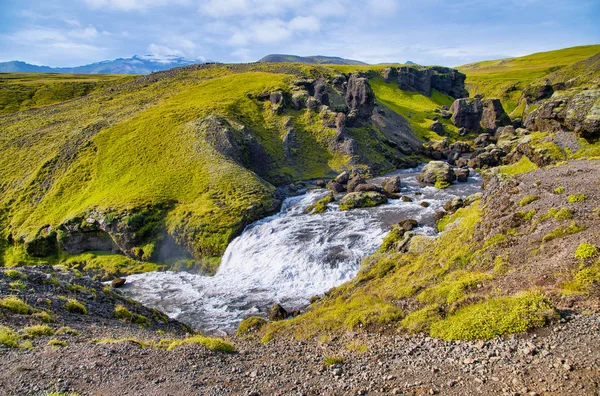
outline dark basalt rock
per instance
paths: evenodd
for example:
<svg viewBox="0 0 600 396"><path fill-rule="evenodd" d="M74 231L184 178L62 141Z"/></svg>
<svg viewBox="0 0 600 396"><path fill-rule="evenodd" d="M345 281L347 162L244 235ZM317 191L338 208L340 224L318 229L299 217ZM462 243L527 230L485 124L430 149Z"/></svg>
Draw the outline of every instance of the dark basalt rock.
<svg viewBox="0 0 600 396"><path fill-rule="evenodd" d="M436 121L430 125L430 130L441 136L445 135L445 132L444 127L442 123L438 121Z"/></svg>
<svg viewBox="0 0 600 396"><path fill-rule="evenodd" d="M123 286L126 282L126 279L124 278L116 278L111 281L111 286L114 288L119 288Z"/></svg>
<svg viewBox="0 0 600 396"><path fill-rule="evenodd" d="M367 78L354 74L349 78L345 101L349 109L349 113L346 121L348 126L359 126L369 121L373 113L375 100L375 96L368 82Z"/></svg>
<svg viewBox="0 0 600 396"><path fill-rule="evenodd" d="M277 321L286 319L289 315L287 311L279 304L275 304L269 309L268 316L269 320L273 321Z"/></svg>
<svg viewBox="0 0 600 396"><path fill-rule="evenodd" d="M453 213L464 206L464 202L463 199L456 197L446 202L443 207L446 212L451 213Z"/></svg>
<svg viewBox="0 0 600 396"><path fill-rule="evenodd" d="M442 67L432 67L428 68L409 66L385 68L382 73L387 83L396 82L401 90L405 90L418 92L426 96L430 96L432 88L444 94L457 98L467 96L468 94L464 87L464 83L466 76L454 69Z"/></svg>
<svg viewBox="0 0 600 396"><path fill-rule="evenodd" d="M421 173L417 177L417 181L425 183L434 184L438 181L450 183L456 180L456 175L454 171L450 165L444 162L438 161L431 161L424 167Z"/></svg>
<svg viewBox="0 0 600 396"><path fill-rule="evenodd" d="M338 175L335 179L336 182L342 184L347 184L349 180L349 176L350 176L349 172L345 171L344 171Z"/></svg>
<svg viewBox="0 0 600 396"><path fill-rule="evenodd" d="M344 191L345 191L345 189L343 185L334 180L330 181L329 181L326 186L329 190L335 193L340 193Z"/></svg>
<svg viewBox="0 0 600 396"><path fill-rule="evenodd" d="M50 256L54 255L58 253L57 242L57 235L54 231L51 226L46 226L40 230L34 239L25 243L24 246L27 254L33 257L43 257Z"/></svg>
<svg viewBox="0 0 600 396"><path fill-rule="evenodd" d="M511 121L509 117L504 110L502 105L499 99L482 99L483 110L482 114L481 123L482 127L489 131L490 133L494 133L497 128L505 126L511 125Z"/></svg>
<svg viewBox="0 0 600 396"><path fill-rule="evenodd" d="M470 170L467 168L459 168L461 169L457 169L455 172L457 176L457 181L460 182L467 182L470 174Z"/></svg>
<svg viewBox="0 0 600 396"><path fill-rule="evenodd" d="M353 192L362 192L373 191L381 193L384 193L384 189L380 186L370 183L364 183L356 185L353 189Z"/></svg>
<svg viewBox="0 0 600 396"><path fill-rule="evenodd" d="M365 184L366 182L366 180L361 176L355 176L348 182L347 187L348 192L354 192L356 187L361 184Z"/></svg>
<svg viewBox="0 0 600 396"><path fill-rule="evenodd" d="M495 141L490 134L484 133L486 134L481 134L476 138L474 142L474 146L477 148L481 148L486 147L491 144L495 142Z"/></svg>
<svg viewBox="0 0 600 396"><path fill-rule="evenodd" d="M483 107L481 101L476 99L462 98L464 99L457 99L452 105L450 110L453 114L451 118L453 124L459 128L463 128L467 131L472 132L478 132L480 129L480 123L483 112Z"/></svg>

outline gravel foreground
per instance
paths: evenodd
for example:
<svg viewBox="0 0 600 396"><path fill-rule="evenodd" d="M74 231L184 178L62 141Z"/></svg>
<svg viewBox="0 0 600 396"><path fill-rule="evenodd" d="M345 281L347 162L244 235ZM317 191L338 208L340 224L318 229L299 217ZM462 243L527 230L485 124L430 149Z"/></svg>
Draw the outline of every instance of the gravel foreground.
<svg viewBox="0 0 600 396"><path fill-rule="evenodd" d="M197 345L186 345L171 351L143 348L132 342L98 345L81 340L65 348L1 349L0 370L0 393L8 395L44 395L50 392L76 392L81 395L325 395L354 395L377 394L422 395L434 394L451 395L600 395L600 313L588 314L573 314L553 325L530 334L477 342L445 342L423 336L414 336L353 333L326 343L278 340L266 345L250 339L232 339L238 351L232 354L216 353ZM342 357L344 361L327 367L323 363L328 356ZM349 343L355 347L348 350Z"/></svg>

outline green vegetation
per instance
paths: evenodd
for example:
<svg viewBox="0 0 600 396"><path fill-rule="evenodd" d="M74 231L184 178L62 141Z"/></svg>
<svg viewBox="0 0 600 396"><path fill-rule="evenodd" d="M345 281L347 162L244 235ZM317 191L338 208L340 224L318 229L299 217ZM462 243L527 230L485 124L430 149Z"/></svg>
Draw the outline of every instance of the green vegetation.
<svg viewBox="0 0 600 396"><path fill-rule="evenodd" d="M124 321L128 321L142 326L150 326L150 320L146 317L142 315L133 313L124 306L120 304L117 304L114 309L115 318L116 317Z"/></svg>
<svg viewBox="0 0 600 396"><path fill-rule="evenodd" d="M499 173L509 176L513 176L521 174L530 172L538 169L538 166L534 163L526 156L522 156L520 160L513 164L499 167Z"/></svg>
<svg viewBox="0 0 600 396"><path fill-rule="evenodd" d="M27 336L31 338L43 336L51 336L55 334L54 330L50 327L46 325L34 325L23 328L21 331Z"/></svg>
<svg viewBox="0 0 600 396"><path fill-rule="evenodd" d="M560 194L564 193L565 189L564 187L560 186L554 189L554 191L555 194Z"/></svg>
<svg viewBox="0 0 600 396"><path fill-rule="evenodd" d="M326 356L323 361L323 365L326 367L330 367L330 366L338 364L342 364L344 363L344 359L343 357L333 356Z"/></svg>
<svg viewBox="0 0 600 396"><path fill-rule="evenodd" d="M447 340L460 340L487 339L503 335L527 331L535 327L543 326L549 320L557 316L550 302L543 294L536 292L527 292L515 296L492 298L483 302L460 308L456 311L442 320L435 322L431 325L431 335Z"/></svg>
<svg viewBox="0 0 600 396"><path fill-rule="evenodd" d="M318 213L322 213L326 211L327 209L328 204L335 201L335 199L333 193L332 193L319 200L313 204L309 205L305 210L305 213L315 214Z"/></svg>
<svg viewBox="0 0 600 396"><path fill-rule="evenodd" d="M0 300L0 307L4 309L8 310L14 313L26 315L33 313L33 308L16 296L9 296Z"/></svg>
<svg viewBox="0 0 600 396"><path fill-rule="evenodd" d="M555 51L538 53L522 57L479 62L458 67L459 70L467 75L466 85L471 96L481 94L487 97L495 97L500 98L505 109L512 116L521 117L524 109L524 103L518 104L522 91L527 89L530 85L537 86L545 78L550 77L568 79L578 76L577 69L569 69L571 65L584 60L600 52L600 45L590 45L563 49ZM553 76L562 69L568 70L568 76Z"/></svg>
<svg viewBox="0 0 600 396"><path fill-rule="evenodd" d="M358 354L362 354L366 353L369 349L367 345L359 341L355 340L348 343L345 348L346 350L358 353Z"/></svg>
<svg viewBox="0 0 600 396"><path fill-rule="evenodd" d="M238 327L236 335L240 336L254 331L260 330L267 322L264 318L255 316L251 316L243 320Z"/></svg>
<svg viewBox="0 0 600 396"><path fill-rule="evenodd" d="M173 340L168 344L167 350L171 350L181 345L188 344L196 344L201 345L212 351L219 352L230 353L235 351L235 347L231 344L227 342L220 339L216 338L207 337L199 335L194 336L179 340Z"/></svg>
<svg viewBox="0 0 600 396"><path fill-rule="evenodd" d="M51 347L57 347L55 348L65 347L69 345L64 341L57 339L52 339L50 340L49 340L47 345Z"/></svg>
<svg viewBox="0 0 600 396"><path fill-rule="evenodd" d="M0 73L0 115L6 114L49 105L77 98L91 93L95 91L132 80L134 76L108 75L76 75L49 73Z"/></svg>
<svg viewBox="0 0 600 396"><path fill-rule="evenodd" d="M19 343L20 339L19 335L6 326L0 326L0 344L11 348L15 348L19 347Z"/></svg>
<svg viewBox="0 0 600 396"><path fill-rule="evenodd" d="M417 295L417 300L423 303L434 304L448 304L460 302L466 298L468 289L479 284L484 281L492 278L491 275L474 271L468 272L459 270L451 273L437 285L429 288Z"/></svg>
<svg viewBox="0 0 600 396"><path fill-rule="evenodd" d="M454 100L450 97L433 90L431 97L427 97L418 93L400 90L397 85L392 83L387 84L382 76L370 79L370 84L378 101L404 117L408 120L413 130L417 136L425 140L439 140L440 136L428 128L433 122L432 118L439 115L433 111L443 105L451 106ZM458 138L458 129L448 120L440 118L449 138L452 141Z"/></svg>
<svg viewBox="0 0 600 396"><path fill-rule="evenodd" d="M64 306L66 310L72 313L85 314L87 314L87 309L84 304L80 302L75 299L68 299Z"/></svg>
<svg viewBox="0 0 600 396"><path fill-rule="evenodd" d="M542 242L548 242L553 240L559 238L578 233L586 229L584 226L578 226L574 221L567 227L559 226L551 232L547 234L542 238Z"/></svg>
<svg viewBox="0 0 600 396"><path fill-rule="evenodd" d="M18 270L10 269L11 270L7 270L3 273L8 277L14 279L19 279L23 280L27 279L27 275L22 272Z"/></svg>
<svg viewBox="0 0 600 396"><path fill-rule="evenodd" d="M568 295L574 294L587 295L600 285L600 261L597 261L593 264L588 266L583 264L575 273L571 281L567 282L563 285L563 294Z"/></svg>
<svg viewBox="0 0 600 396"><path fill-rule="evenodd" d="M443 189L447 188L451 186L451 183L440 180L437 180L435 183L434 187L438 189Z"/></svg>
<svg viewBox="0 0 600 396"><path fill-rule="evenodd" d="M443 312L442 308L437 304L433 304L416 311L409 313L400 323L401 327L411 333L420 333L422 332L429 333L431 323L439 321Z"/></svg>
<svg viewBox="0 0 600 396"><path fill-rule="evenodd" d="M166 266L154 263L135 260L123 255L104 252L88 252L72 256L67 255L58 262L70 270L78 270L98 277L103 280L108 280L115 277L126 276L133 274L161 270Z"/></svg>
<svg viewBox="0 0 600 396"><path fill-rule="evenodd" d="M80 333L76 330L72 328L67 326L62 326L64 327L60 327L55 333L57 335L71 335L78 336L79 334Z"/></svg>
<svg viewBox="0 0 600 396"><path fill-rule="evenodd" d="M53 316L49 313L44 311L39 311L41 312L37 312L31 316L40 320L45 323L48 323L53 321L54 320Z"/></svg>
<svg viewBox="0 0 600 396"><path fill-rule="evenodd" d="M521 219L528 221L532 220L535 215L538 212L534 209L531 210L527 212L519 212L518 214Z"/></svg>
<svg viewBox="0 0 600 396"><path fill-rule="evenodd" d="M526 196L519 201L519 206L525 206L531 203L540 199L540 197L538 196Z"/></svg>
<svg viewBox="0 0 600 396"><path fill-rule="evenodd" d="M568 220L572 218L573 213L571 209L564 207L560 209L552 208L550 208L547 213L540 217L540 221L544 221L550 218L554 218L557 220Z"/></svg>
<svg viewBox="0 0 600 396"><path fill-rule="evenodd" d="M598 248L595 246L589 243L582 243L577 247L574 258L581 260L584 260L595 257L598 253Z"/></svg>
<svg viewBox="0 0 600 396"><path fill-rule="evenodd" d="M572 194L568 195L568 202L571 203L576 203L585 201L586 197L584 194Z"/></svg>

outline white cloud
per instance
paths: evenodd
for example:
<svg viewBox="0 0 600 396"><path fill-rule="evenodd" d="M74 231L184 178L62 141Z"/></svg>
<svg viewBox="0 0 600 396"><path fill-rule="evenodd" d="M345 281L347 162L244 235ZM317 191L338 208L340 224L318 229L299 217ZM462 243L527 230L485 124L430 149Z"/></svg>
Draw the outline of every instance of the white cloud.
<svg viewBox="0 0 600 396"><path fill-rule="evenodd" d="M394 14L398 8L398 4L397 0L368 0L368 7L371 12L376 14L380 14L383 16Z"/></svg>
<svg viewBox="0 0 600 396"><path fill-rule="evenodd" d="M289 23L289 28L293 31L316 32L320 30L320 23L319 19L313 16L299 16L292 19Z"/></svg>
<svg viewBox="0 0 600 396"><path fill-rule="evenodd" d="M86 28L82 29L78 29L72 30L68 32L68 35L75 38L90 39L96 38L99 34L99 32L93 26L89 26Z"/></svg>
<svg viewBox="0 0 600 396"><path fill-rule="evenodd" d="M155 7L175 5L192 5L192 0L84 0L89 6L95 9L99 9L108 8L126 11L138 10L142 10Z"/></svg>
<svg viewBox="0 0 600 396"><path fill-rule="evenodd" d="M248 62L253 60L250 49L245 48L239 48L231 53L231 55L240 61L244 62Z"/></svg>
<svg viewBox="0 0 600 396"><path fill-rule="evenodd" d="M301 0L209 0L202 2L200 8L200 12L206 15L217 18L223 18L235 16L274 16L281 15L290 10L301 10L305 5L305 1Z"/></svg>

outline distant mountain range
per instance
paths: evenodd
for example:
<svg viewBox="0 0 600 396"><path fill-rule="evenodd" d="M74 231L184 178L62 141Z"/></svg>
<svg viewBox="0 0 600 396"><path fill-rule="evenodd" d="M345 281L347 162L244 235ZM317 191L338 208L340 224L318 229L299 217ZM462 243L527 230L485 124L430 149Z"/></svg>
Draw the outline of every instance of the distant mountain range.
<svg viewBox="0 0 600 396"><path fill-rule="evenodd" d="M0 62L0 72L38 72L53 73L76 74L149 74L149 73L203 62L196 60L190 60L180 57L170 57L166 59L157 59L150 56L134 56L131 58L121 58L94 63L82 66L72 67L60 67L56 68L47 66L38 66L19 61Z"/></svg>
<svg viewBox="0 0 600 396"><path fill-rule="evenodd" d="M342 58L338 57L320 56L307 56L305 57L293 55L277 54L271 54L266 56L259 60L259 62L265 62L280 63L289 62L313 64L330 64L353 65L366 65L368 64L360 61Z"/></svg>

